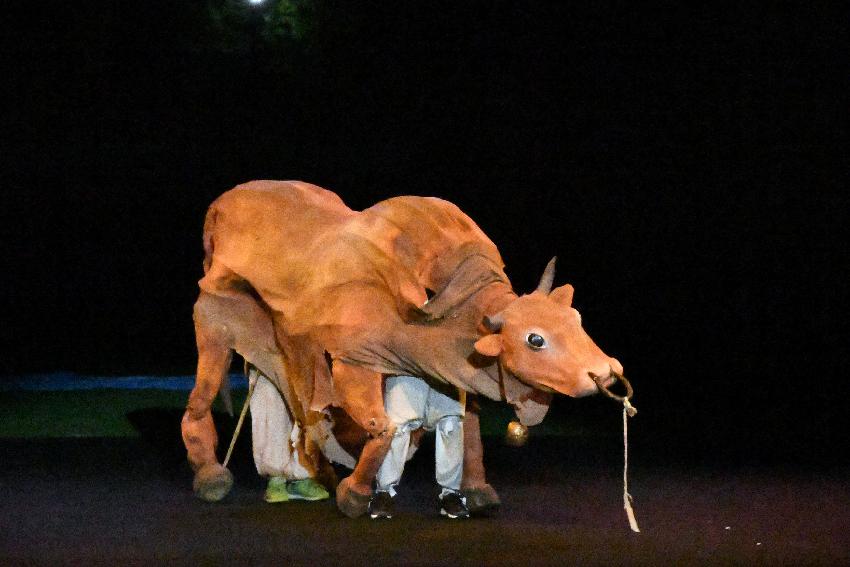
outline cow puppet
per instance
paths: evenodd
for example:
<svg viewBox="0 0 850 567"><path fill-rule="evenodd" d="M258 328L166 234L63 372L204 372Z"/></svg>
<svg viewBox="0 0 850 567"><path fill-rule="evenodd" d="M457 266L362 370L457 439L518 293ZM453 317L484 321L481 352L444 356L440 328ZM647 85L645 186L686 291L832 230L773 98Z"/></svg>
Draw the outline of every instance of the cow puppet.
<svg viewBox="0 0 850 567"><path fill-rule="evenodd" d="M196 382L181 425L198 495L212 500L224 497L233 482L229 472L218 463L215 453L217 438L209 409L236 351L279 386L295 418L306 427L304 458L319 455L323 409L338 407L364 432L365 443L352 473L337 486L337 505L344 514L355 517L366 512L375 475L388 449L394 429L384 412L381 383L386 375L412 375L456 386L470 394L464 425L464 490L472 512L498 504L498 496L486 481L475 394L511 403L523 425L535 425L544 418L554 391L576 397L597 393L623 371L619 362L603 353L583 330L578 312L570 306L574 289L568 284L551 291L555 262L550 262L536 291L518 298L505 274L497 248L476 224L453 204L437 198L401 197L385 200L359 213L350 209L332 192L303 182L254 181L225 192L209 207L204 227L205 271L194 313L199 357Z"/></svg>

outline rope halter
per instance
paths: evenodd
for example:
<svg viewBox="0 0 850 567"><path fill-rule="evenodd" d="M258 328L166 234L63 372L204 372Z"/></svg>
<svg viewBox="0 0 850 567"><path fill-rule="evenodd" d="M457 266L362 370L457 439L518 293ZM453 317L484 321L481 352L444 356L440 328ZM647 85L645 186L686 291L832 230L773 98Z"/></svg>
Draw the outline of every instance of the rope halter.
<svg viewBox="0 0 850 567"><path fill-rule="evenodd" d="M623 495L624 506L631 530L635 532L640 532L635 516L632 505L633 499L628 490L627 467L628 469L628 447L627 418L635 416L638 410L631 405L630 399L633 395L633 390L628 380L623 376L612 372L612 375L619 381L623 383L626 389L626 396L620 396L610 391L603 383L603 379L591 373L590 376L597 385L601 392L623 405L623 424L624 458L623 481L624 488Z"/></svg>

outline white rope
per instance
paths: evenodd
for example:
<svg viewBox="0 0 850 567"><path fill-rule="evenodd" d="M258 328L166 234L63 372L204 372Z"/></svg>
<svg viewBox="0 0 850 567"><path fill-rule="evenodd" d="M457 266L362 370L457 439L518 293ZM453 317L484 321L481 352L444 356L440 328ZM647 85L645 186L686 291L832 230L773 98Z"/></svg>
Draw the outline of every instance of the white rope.
<svg viewBox="0 0 850 567"><path fill-rule="evenodd" d="M633 499L628 490L627 467L628 469L628 445L627 422L628 417L636 415L637 411L630 403L628 399L624 399L623 420L624 456L624 464L623 477L624 491L623 496L624 506L628 519L630 527L633 532L640 532L635 516L632 505Z"/></svg>

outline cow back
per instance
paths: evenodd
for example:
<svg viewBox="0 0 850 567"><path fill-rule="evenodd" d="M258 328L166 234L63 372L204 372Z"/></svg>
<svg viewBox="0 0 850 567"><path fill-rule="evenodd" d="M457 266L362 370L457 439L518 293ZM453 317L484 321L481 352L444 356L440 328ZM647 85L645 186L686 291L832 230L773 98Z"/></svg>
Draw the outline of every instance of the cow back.
<svg viewBox="0 0 850 567"><path fill-rule="evenodd" d="M473 221L455 205L439 198L429 197L401 196L383 201L364 211L349 230L357 230L364 234L389 256L393 257L401 269L408 271L420 286L436 291L443 288L455 275L459 266L472 255L481 255L499 269L503 268L503 262L496 246Z"/></svg>

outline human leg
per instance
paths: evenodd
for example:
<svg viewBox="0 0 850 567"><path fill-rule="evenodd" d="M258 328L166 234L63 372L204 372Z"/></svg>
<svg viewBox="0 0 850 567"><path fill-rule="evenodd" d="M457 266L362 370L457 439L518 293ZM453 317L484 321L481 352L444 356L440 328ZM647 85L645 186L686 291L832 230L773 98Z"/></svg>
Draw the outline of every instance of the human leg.
<svg viewBox="0 0 850 567"><path fill-rule="evenodd" d="M436 429L435 452L435 476L438 483L443 489L442 494L459 491L463 472L463 419L464 409L458 400L434 389L429 389L425 414L425 427Z"/></svg>
<svg viewBox="0 0 850 567"><path fill-rule="evenodd" d="M436 429L435 452L435 477L437 482L442 488L441 496L449 492L460 492L463 470L463 422L457 414L444 417L438 421Z"/></svg>
<svg viewBox="0 0 850 567"><path fill-rule="evenodd" d="M421 427L424 417L424 413L428 395L428 387L422 380L408 376L395 376L386 378L384 386L384 403L387 416L396 428L388 453L380 467L376 476L376 490L389 492L391 496L395 496L395 488L401 478L410 448L410 432Z"/></svg>
<svg viewBox="0 0 850 567"><path fill-rule="evenodd" d="M405 463L410 458L411 440L411 432L418 429L423 421L428 388L421 380L407 376L395 376L386 379L384 385L384 401L386 414L396 428L389 449L376 475L376 491L369 504L370 517L374 519L383 518L391 518L394 512L393 500L404 469Z"/></svg>
<svg viewBox="0 0 850 567"><path fill-rule="evenodd" d="M294 423L279 391L266 377L252 366L249 371L249 379L254 386L254 390L250 400L252 424L253 456L259 474L269 478L264 497L267 502L274 503L283 502L293 499L316 500L328 498L329 494L320 484L313 480L311 471L303 466L299 459L298 448L302 431L298 424Z"/></svg>
<svg viewBox="0 0 850 567"><path fill-rule="evenodd" d="M464 437L462 416L464 409L458 400L432 389L429 394L426 412L426 425L433 425L436 431L435 448L435 479L442 488L438 498L440 514L451 518L464 518L469 516L465 497L460 491L463 474Z"/></svg>

